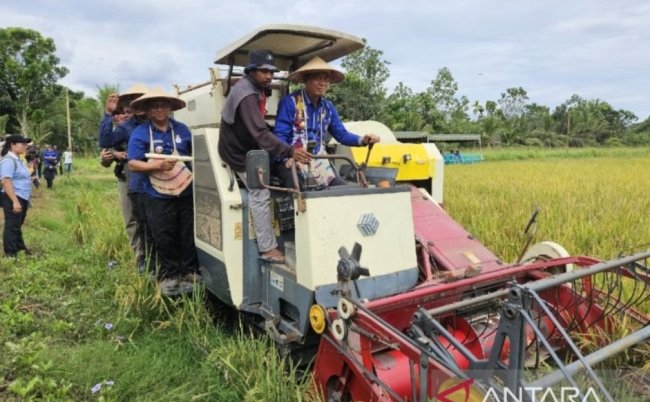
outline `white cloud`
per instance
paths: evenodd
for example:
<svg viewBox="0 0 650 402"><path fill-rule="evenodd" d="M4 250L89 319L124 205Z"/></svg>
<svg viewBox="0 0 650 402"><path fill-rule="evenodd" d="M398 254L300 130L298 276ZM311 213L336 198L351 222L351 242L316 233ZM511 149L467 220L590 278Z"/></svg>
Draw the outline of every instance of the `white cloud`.
<svg viewBox="0 0 650 402"><path fill-rule="evenodd" d="M459 84L459 92L474 100L496 99L508 87L521 86L528 90L531 101L554 107L576 92L586 98L597 97L609 102L616 108L630 109L643 119L650 111L650 79L646 78L650 57L646 47L650 40L646 26L650 16L650 5L641 0L621 0L614 3L602 0L527 2L508 0L493 2L474 0L409 1L379 0L372 2L346 0L283 2L268 0L213 1L203 0L154 0L132 1L120 0L104 3L64 0L56 2L33 0L0 5L3 26L18 26L32 28L55 40L62 63L71 70L64 84L93 94L96 85L120 83L123 89L135 81L170 88L174 82L183 85L204 81L218 49L264 24L292 23L322 26L367 38L371 46L384 51L391 64L390 90L401 81L418 91L425 89L441 67L448 66Z"/></svg>

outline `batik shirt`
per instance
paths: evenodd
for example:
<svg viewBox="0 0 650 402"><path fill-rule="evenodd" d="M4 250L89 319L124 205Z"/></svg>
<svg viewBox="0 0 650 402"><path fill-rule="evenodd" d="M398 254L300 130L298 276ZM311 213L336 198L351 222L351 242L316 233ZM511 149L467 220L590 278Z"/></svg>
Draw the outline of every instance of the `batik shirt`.
<svg viewBox="0 0 650 402"><path fill-rule="evenodd" d="M315 148L311 151L315 155L319 153L323 144L326 144L332 136L341 144L349 146L361 146L362 137L349 132L343 125L333 103L322 96L316 105L311 102L305 91L301 89L282 98L279 104L274 132L281 140L296 147L306 147L308 141L315 141Z"/></svg>

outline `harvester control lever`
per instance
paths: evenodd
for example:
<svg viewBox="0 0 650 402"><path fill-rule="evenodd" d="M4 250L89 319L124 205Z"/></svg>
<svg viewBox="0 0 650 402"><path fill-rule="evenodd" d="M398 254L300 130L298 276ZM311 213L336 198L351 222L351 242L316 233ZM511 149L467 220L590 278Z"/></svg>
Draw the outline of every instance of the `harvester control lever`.
<svg viewBox="0 0 650 402"><path fill-rule="evenodd" d="M368 148L365 160L361 166L361 169L364 170L367 168L370 157L371 152L374 146L374 143L369 143L367 147L369 147Z"/></svg>
<svg viewBox="0 0 650 402"><path fill-rule="evenodd" d="M531 242L534 237L536 233L536 229L537 219L540 209L536 208L532 214L528 222L524 231L524 234L526 237L524 244L517 261L521 263L525 254L529 247Z"/></svg>

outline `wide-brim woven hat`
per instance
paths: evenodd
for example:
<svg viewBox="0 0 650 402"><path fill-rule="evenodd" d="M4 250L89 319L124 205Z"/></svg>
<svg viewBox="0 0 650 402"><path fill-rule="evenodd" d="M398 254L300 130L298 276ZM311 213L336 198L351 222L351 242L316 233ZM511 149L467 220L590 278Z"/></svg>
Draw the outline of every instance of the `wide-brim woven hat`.
<svg viewBox="0 0 650 402"><path fill-rule="evenodd" d="M319 57L315 56L300 68L290 74L288 77L292 82L299 83L303 82L306 75L319 72L328 72L330 75L330 83L337 83L343 81L345 77L344 73L336 69Z"/></svg>
<svg viewBox="0 0 650 402"><path fill-rule="evenodd" d="M153 101L157 99L162 99L167 100L170 104L171 110L174 111L184 108L186 106L186 102L176 96L170 94L166 92L160 88L155 88L149 90L143 95L134 100L130 104L132 109L139 111L146 111L149 107L148 105Z"/></svg>
<svg viewBox="0 0 650 402"><path fill-rule="evenodd" d="M129 106L132 101L138 98L148 92L149 92L149 88L142 84L138 83L132 85L128 90L120 94L118 100L118 106L123 106L121 107Z"/></svg>

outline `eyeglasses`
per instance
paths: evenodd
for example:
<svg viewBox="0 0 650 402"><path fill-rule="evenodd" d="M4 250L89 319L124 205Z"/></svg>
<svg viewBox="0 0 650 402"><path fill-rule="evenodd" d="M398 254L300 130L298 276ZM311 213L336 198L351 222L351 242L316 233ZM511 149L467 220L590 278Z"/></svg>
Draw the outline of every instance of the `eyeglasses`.
<svg viewBox="0 0 650 402"><path fill-rule="evenodd" d="M312 80L318 82L330 83L331 82L331 78L329 74L313 74L306 77L306 80Z"/></svg>
<svg viewBox="0 0 650 402"><path fill-rule="evenodd" d="M155 102L150 105L151 110L152 109L168 109L170 108L170 104L166 102Z"/></svg>

